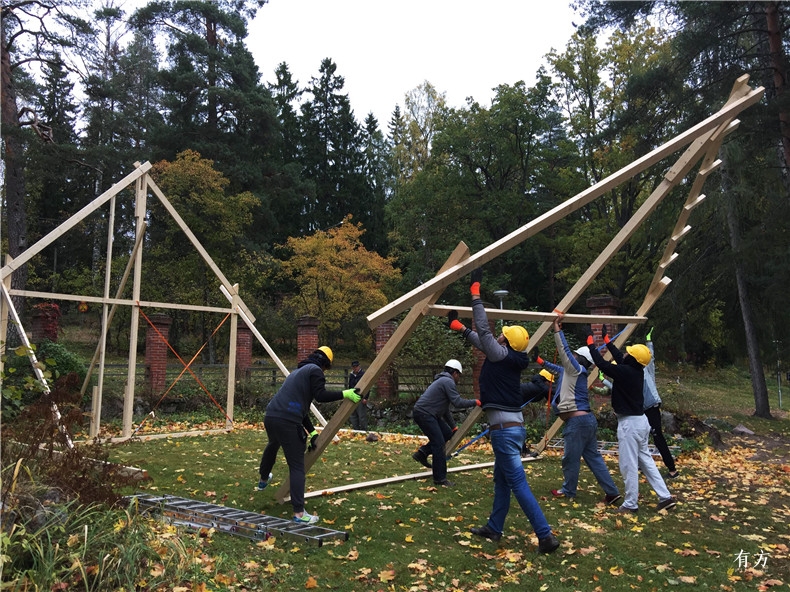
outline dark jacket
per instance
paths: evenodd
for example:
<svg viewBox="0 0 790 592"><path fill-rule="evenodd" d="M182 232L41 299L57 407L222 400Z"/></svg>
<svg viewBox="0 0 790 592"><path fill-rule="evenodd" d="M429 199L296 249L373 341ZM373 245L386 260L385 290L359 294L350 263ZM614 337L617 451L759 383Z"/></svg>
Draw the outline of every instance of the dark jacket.
<svg viewBox="0 0 790 592"><path fill-rule="evenodd" d="M299 363L298 368L287 377L266 408L266 416L280 419L297 424L302 424L309 411L312 401L325 402L337 401L343 398L342 391L326 391L324 373L317 360L311 357Z"/></svg>
<svg viewBox="0 0 790 592"><path fill-rule="evenodd" d="M486 355L479 378L480 398L483 410L494 409L514 412L520 411L524 403L521 392L521 373L529 364L529 359L526 353L514 351L511 347L498 343L496 337L492 334L482 301L476 298L472 305L474 322L479 331L464 330L465 338Z"/></svg>
<svg viewBox="0 0 790 592"><path fill-rule="evenodd" d="M545 401L549 395L550 385L549 381L539 374L535 374L531 378L529 382L521 383L521 394L524 404Z"/></svg>
<svg viewBox="0 0 790 592"><path fill-rule="evenodd" d="M644 414L643 401L644 367L632 356L625 357L611 340L607 346L616 364L605 360L594 346L589 348L596 366L608 376L612 378L613 385L611 393L613 410L619 415L635 416Z"/></svg>

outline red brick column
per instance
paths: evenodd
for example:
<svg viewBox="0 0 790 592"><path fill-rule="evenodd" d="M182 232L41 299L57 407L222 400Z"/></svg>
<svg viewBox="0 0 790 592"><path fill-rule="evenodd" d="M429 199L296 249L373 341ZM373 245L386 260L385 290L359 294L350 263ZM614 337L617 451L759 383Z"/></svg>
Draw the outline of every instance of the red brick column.
<svg viewBox="0 0 790 592"><path fill-rule="evenodd" d="M41 303L32 307L32 342L37 345L46 339L53 342L58 342L59 320L61 316L59 305L55 303Z"/></svg>
<svg viewBox="0 0 790 592"><path fill-rule="evenodd" d="M597 295L587 299L586 304L590 315L617 315L620 307L620 301L616 297L609 295ZM595 345L599 346L603 344L602 333L602 324L599 323L590 325L595 339ZM620 330L619 325L611 324L607 324L607 330L610 337L613 337Z"/></svg>
<svg viewBox="0 0 790 592"><path fill-rule="evenodd" d="M164 390L166 382L167 357L169 348L166 342L169 338L169 331L173 320L169 316L162 314L149 315L150 322L156 327L158 333L149 323L146 334L145 360L149 386L152 393L158 393Z"/></svg>
<svg viewBox="0 0 790 592"><path fill-rule="evenodd" d="M251 330L245 325L240 325L237 329L236 354L236 377L246 377L252 361L252 339L253 335Z"/></svg>
<svg viewBox="0 0 790 592"><path fill-rule="evenodd" d="M385 400L394 397L396 389L396 383L391 366L388 366L380 375L376 383L378 399ZM396 328L396 323L393 321L388 321L376 327L375 334L375 351L377 356L382 350L394 333Z"/></svg>
<svg viewBox="0 0 790 592"><path fill-rule="evenodd" d="M303 316L297 320L297 360L300 361L305 359L319 347L319 338L318 334L319 320L313 317L307 316Z"/></svg>
<svg viewBox="0 0 790 592"><path fill-rule="evenodd" d="M473 353L475 361L472 376L475 396L479 399L480 395L479 378L483 363L486 358L485 354L480 350L476 348L473 348ZM490 319L489 326L491 331L494 336L498 336L497 329L497 322ZM475 331L477 331L473 321L472 326Z"/></svg>

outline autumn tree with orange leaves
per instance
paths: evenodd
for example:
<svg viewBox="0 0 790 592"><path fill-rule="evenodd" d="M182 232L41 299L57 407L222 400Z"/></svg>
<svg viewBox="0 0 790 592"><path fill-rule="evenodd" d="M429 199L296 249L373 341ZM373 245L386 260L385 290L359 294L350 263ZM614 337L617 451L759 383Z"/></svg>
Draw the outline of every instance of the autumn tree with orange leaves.
<svg viewBox="0 0 790 592"><path fill-rule="evenodd" d="M296 317L308 315L319 319L319 333L322 343L334 345L342 338L370 340L370 333L364 324L364 317L387 304L401 275L392 259L383 257L366 249L360 240L364 232L361 224L352 222L352 217L349 213L340 224L326 231L318 231L312 235L298 238L289 238L285 246L291 255L283 260L282 271L283 279L293 285L293 291L283 300L283 305L291 310Z"/></svg>

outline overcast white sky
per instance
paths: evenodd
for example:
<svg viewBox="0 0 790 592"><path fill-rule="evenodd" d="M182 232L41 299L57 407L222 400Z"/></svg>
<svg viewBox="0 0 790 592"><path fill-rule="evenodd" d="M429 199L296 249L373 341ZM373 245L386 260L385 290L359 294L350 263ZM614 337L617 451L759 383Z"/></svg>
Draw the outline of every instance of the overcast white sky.
<svg viewBox="0 0 790 592"><path fill-rule="evenodd" d="M396 103L404 109L404 96L427 79L440 93L444 91L449 107L462 107L469 95L483 105L490 105L494 87L500 84L513 84L521 80L531 87L544 55L552 49L563 50L574 29L571 21L582 22L564 0L398 0L391 2L376 0L269 0L249 26L248 47L253 54L265 82L275 82L274 69L282 62L286 62L292 75L301 87L307 86L312 77L318 77L321 60L330 57L337 66L337 74L345 78L345 89L356 117L360 124L372 110L384 132Z"/></svg>

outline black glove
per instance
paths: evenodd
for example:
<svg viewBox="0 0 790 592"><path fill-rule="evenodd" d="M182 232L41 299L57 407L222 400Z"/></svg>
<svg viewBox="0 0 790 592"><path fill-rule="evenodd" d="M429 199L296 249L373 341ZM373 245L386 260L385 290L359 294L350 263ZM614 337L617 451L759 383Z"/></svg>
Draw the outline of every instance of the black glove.
<svg viewBox="0 0 790 592"><path fill-rule="evenodd" d="M594 338L593 333L591 328L588 328L587 331L586 343L591 349L594 345Z"/></svg>
<svg viewBox="0 0 790 592"><path fill-rule="evenodd" d="M532 350L531 355L531 359L532 361L537 363L537 362L540 357L539 350L537 347Z"/></svg>
<svg viewBox="0 0 790 592"><path fill-rule="evenodd" d="M471 272L471 283L480 282L482 282L483 276L482 268L478 267Z"/></svg>
<svg viewBox="0 0 790 592"><path fill-rule="evenodd" d="M309 444L307 449L308 451L312 451L316 449L316 442L318 438L319 434L315 429L310 435L310 439Z"/></svg>
<svg viewBox="0 0 790 592"><path fill-rule="evenodd" d="M604 342L605 343L609 343L610 339L609 338L606 324L602 324L602 338Z"/></svg>

